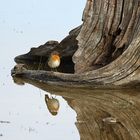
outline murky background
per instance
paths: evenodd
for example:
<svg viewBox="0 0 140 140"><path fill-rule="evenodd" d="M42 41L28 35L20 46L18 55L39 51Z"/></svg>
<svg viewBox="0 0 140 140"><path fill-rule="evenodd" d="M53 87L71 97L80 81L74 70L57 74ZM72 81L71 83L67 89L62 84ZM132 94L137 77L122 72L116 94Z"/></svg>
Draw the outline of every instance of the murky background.
<svg viewBox="0 0 140 140"><path fill-rule="evenodd" d="M28 0L21 1L17 0L10 1L6 0L1 2L0 7L0 82L0 139L5 140L13 140L17 139L22 140L32 140L30 139L39 140L47 140L45 139L56 140L54 139L63 140L65 139L70 140L79 140L79 134L77 129L75 125L76 117L76 113L71 109L63 98L59 96L55 97L60 100L60 108L59 112L57 116L52 116L49 112L46 106L44 98L45 94L49 94L31 85L20 86L15 84L14 83L10 75L10 71L13 67L15 65L14 61L14 57L20 54L27 53L30 49L30 47L35 47L45 43L46 41L54 39L59 41L67 35L70 30L81 24L82 12L86 2L80 1L74 1L76 0L66 1L62 0L58 1L40 0L41 1L32 0L28 1Z"/></svg>

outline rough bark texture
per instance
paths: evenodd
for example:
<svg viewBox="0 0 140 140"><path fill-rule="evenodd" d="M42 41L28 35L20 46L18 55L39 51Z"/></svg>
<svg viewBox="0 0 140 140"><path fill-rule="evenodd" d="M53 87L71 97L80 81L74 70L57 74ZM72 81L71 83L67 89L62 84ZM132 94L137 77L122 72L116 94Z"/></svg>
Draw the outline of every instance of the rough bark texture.
<svg viewBox="0 0 140 140"><path fill-rule="evenodd" d="M140 88L140 0L87 0L87 2L83 14L83 24L72 30L67 37L63 39L60 43L56 41L49 41L43 45L42 45L37 48L32 48L29 53L15 57L15 61L19 64L12 69L12 75L17 84L29 83L49 92L63 96L68 103L77 113L77 120L76 125L80 134L81 140L140 140L140 108L139 110L140 102L140 91L128 90L121 91L119 90L94 90L97 88L128 88L135 87ZM47 65L48 58L51 52L58 51L61 56L61 64L57 72L50 71L50 69ZM73 87L83 87L85 88L75 89ZM17 80L20 76L21 80ZM73 88L69 88L71 85ZM87 85L90 89L87 89ZM91 90L91 88L95 89Z"/></svg>
<svg viewBox="0 0 140 140"><path fill-rule="evenodd" d="M96 65L100 65L103 66L111 62L115 59L126 50L127 53L132 53L131 50L136 49L136 51L140 52L139 47L139 38L140 32L139 28L140 24L140 16L139 1L135 0L88 0L84 11L83 18L83 25L81 30L80 33L77 38L79 46L79 47L74 56L73 59L75 63L75 68L76 72L80 73L86 71L86 68L92 67ZM125 54L121 55L121 59L125 59ZM107 66L111 68L112 65ZM129 47L131 48L127 50L128 46ZM137 62L137 57L136 60ZM123 65L122 66L125 68Z"/></svg>
<svg viewBox="0 0 140 140"><path fill-rule="evenodd" d="M76 86L85 85L102 86L106 87L111 86L134 86L139 85L140 81L140 0L87 0L86 6L83 13L83 24L71 31L69 35L63 40L59 43L55 41L50 41L43 45L38 48L31 49L31 51L24 55L16 57L15 60L18 63L23 63L27 64L29 62L38 64L36 69L42 69L42 71L34 71L30 70L26 71L23 71L23 74L27 75L32 78L36 79L40 79L47 82L51 82L52 84L67 85L78 85ZM61 55L62 64L58 70L60 73L47 72L50 70L48 66L46 66L46 62L51 52L58 51Z"/></svg>

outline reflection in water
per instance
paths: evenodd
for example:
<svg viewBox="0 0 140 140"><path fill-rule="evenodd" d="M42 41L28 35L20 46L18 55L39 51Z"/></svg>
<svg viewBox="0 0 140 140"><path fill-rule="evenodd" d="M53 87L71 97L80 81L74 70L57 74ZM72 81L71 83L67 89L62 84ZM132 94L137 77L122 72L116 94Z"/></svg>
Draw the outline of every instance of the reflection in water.
<svg viewBox="0 0 140 140"><path fill-rule="evenodd" d="M29 83L46 91L52 93L56 95L61 95L67 102L72 109L76 111L77 115L77 120L76 125L80 134L81 140L100 140L104 139L109 140L130 140L134 139L139 140L140 138L140 112L139 105L140 107L140 102L139 98L140 98L139 90L100 90L84 89L80 88L78 89L55 86L56 87L42 83L33 81L31 80L23 79L22 78L23 82ZM52 98L50 99L47 95L45 98L49 110L54 111L54 110L58 112L59 107L59 103L58 100ZM51 101L51 103L48 102Z"/></svg>
<svg viewBox="0 0 140 140"><path fill-rule="evenodd" d="M51 96L50 98L46 93L45 98L45 102L50 113L54 116L58 114L58 112L60 105L58 99L55 98ZM14 77L13 79L14 83L16 83L18 85L24 85L25 83L22 79Z"/></svg>
<svg viewBox="0 0 140 140"><path fill-rule="evenodd" d="M54 116L58 114L59 106L60 106L59 103L58 99L51 97L50 99L48 95L45 95L45 101L48 109L51 114L54 115Z"/></svg>
<svg viewBox="0 0 140 140"><path fill-rule="evenodd" d="M13 77L14 83L16 83L18 85L24 85L26 83L22 82L24 81L20 79L15 77L14 79Z"/></svg>

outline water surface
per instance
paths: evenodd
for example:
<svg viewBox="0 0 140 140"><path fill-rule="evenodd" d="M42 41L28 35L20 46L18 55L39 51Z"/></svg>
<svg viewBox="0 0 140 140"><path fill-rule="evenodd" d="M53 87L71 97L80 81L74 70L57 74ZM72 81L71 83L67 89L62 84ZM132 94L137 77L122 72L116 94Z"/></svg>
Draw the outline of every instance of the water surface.
<svg viewBox="0 0 140 140"><path fill-rule="evenodd" d="M0 110L1 110L0 117L0 138L4 140L13 140L17 139L24 140L24 139L29 140L33 139L36 140L43 139L41 140L49 139L54 140L58 139L79 140L79 139L84 140L86 139L91 140L99 140L105 137L109 139L114 139L117 135L118 139L128 138L128 135L131 139L131 136L130 132L137 137L140 129L139 120L140 113L139 108L140 100L139 102L140 93L138 89L109 90L91 89L77 88L77 89L65 87L52 86L48 85L42 83L24 79L19 79L26 84L24 85L17 85L13 80L10 74L11 68L15 65L13 61L13 57L9 55L8 59L1 59L1 72L0 105L1 103ZM59 110L57 115L53 115L48 109L45 99L46 94L49 98L54 97L59 102L60 106Z"/></svg>
<svg viewBox="0 0 140 140"><path fill-rule="evenodd" d="M50 139L52 140L59 139L78 140L79 138L78 130L76 128L75 124L76 118L76 114L67 103L61 96L54 96L59 100L61 107L60 105L59 113L55 116L54 116L48 111L45 100L45 94L49 95L51 94L31 85L27 84L23 86L20 86L14 83L12 78L10 74L11 70L14 66L15 65L14 60L14 56L16 56L17 49L16 51L16 48L14 53L14 51L8 52L9 48L5 48L1 51L0 56L0 69L1 73L0 78L1 79L0 90L0 139L5 140L13 140L17 139L22 140L30 140L32 139L37 140L41 139L42 140ZM64 136L64 132L65 130L65 134Z"/></svg>
<svg viewBox="0 0 140 140"><path fill-rule="evenodd" d="M80 135L80 136L81 137L76 139L87 140L100 140L105 139L110 140L114 139L119 140L125 139L123 140L139 139L140 125L140 120L139 115L140 117L140 112L139 108L140 102L139 97L140 99L140 90L138 89L118 89L114 90L108 89L104 89L78 88L73 88L58 86L54 86L38 81L39 82L29 79L25 79L21 78L23 79L17 79L18 83L22 81L22 83L28 83L43 90L55 95L57 95L53 97L59 102L61 102L57 97L58 96L62 96L63 98L71 108L75 111L77 115L75 124ZM71 129L68 125L67 127ZM58 112L59 114L59 109Z"/></svg>

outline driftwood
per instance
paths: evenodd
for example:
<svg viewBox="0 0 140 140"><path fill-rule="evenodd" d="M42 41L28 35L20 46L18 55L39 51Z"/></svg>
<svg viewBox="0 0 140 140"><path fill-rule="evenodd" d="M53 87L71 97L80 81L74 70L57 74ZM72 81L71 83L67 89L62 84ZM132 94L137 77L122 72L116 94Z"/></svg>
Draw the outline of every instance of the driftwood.
<svg viewBox="0 0 140 140"><path fill-rule="evenodd" d="M80 140L139 140L140 138L140 108L139 110L140 103L140 99L139 101L140 95L140 90L125 90L92 90L88 88L71 88L59 86L53 86L50 84L42 83L42 81L38 80L33 80L26 78L18 79L20 78L14 78L15 82L19 84L28 83L40 88L41 89L47 92L50 92L51 94L60 95L66 100L70 107L76 111L77 115L77 119L76 123L75 123L78 129L80 136ZM46 97L45 95L44 100L46 103ZM61 102L60 105L61 107ZM58 113L59 115L59 110Z"/></svg>
<svg viewBox="0 0 140 140"><path fill-rule="evenodd" d="M140 0L87 0L87 2L83 14L83 24L69 32L69 35L60 42L54 41L49 41L43 45L42 45L37 48L31 48L30 52L16 57L15 60L17 64L12 70L12 75L16 83L23 85L25 82L36 86L46 91L54 94L61 95L76 112L77 114L77 120L76 125L80 134L81 140L140 140L140 108L139 110L140 103L139 96L140 82ZM48 58L53 51L58 51L61 56L61 64L57 72L50 71L50 69L47 64ZM139 88L136 90L122 90L122 88ZM120 88L117 90L101 90L101 88L112 89Z"/></svg>
<svg viewBox="0 0 140 140"><path fill-rule="evenodd" d="M29 53L16 57L15 60L18 63L23 63L28 65L28 69L24 74L34 79L40 79L44 81L49 82L53 84L65 85L69 86L70 85L80 86L87 85L95 87L118 87L131 87L140 86L140 4L139 0L87 0L87 2L83 14L83 24L72 30L66 38L65 38L59 43L56 41L49 41L43 45L42 45L37 48L32 48ZM50 72L49 73L50 69L47 65L48 58L51 52L58 51L61 56L61 64L59 68L57 73Z"/></svg>
<svg viewBox="0 0 140 140"><path fill-rule="evenodd" d="M61 95L67 102L77 113L77 120L76 125L79 131L81 140L140 140L140 108L139 110L140 102L140 59L140 4L139 0L87 0L87 2L83 14L83 24L70 31L68 36L64 38L61 42L54 41L50 41L36 48L31 48L30 52L16 57L15 60L17 64L12 70L12 75L16 83L22 85L25 83L31 84L53 94ZM53 51L59 51L61 58L61 64L57 72L50 71L50 69L47 64L48 58ZM130 88L128 89L122 89L124 88Z"/></svg>

